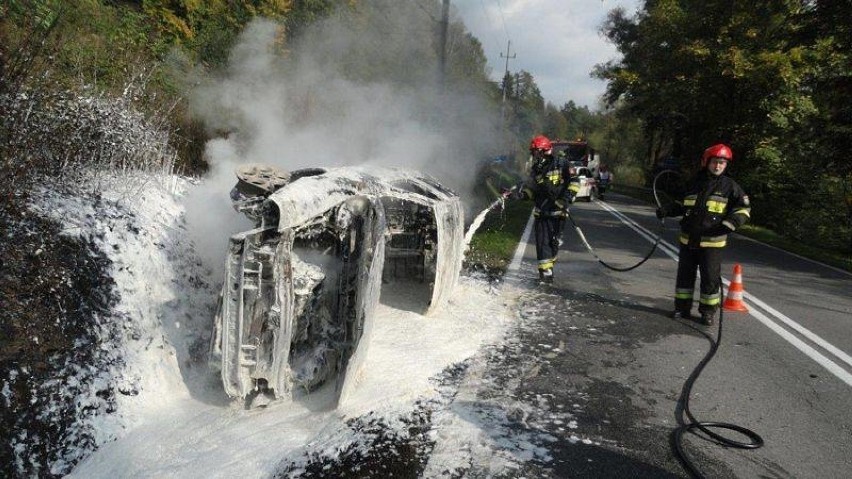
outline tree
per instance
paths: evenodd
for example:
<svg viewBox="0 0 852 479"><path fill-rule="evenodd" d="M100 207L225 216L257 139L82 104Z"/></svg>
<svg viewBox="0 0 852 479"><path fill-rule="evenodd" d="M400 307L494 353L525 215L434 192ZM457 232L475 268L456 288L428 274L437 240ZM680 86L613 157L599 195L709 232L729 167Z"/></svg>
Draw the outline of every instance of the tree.
<svg viewBox="0 0 852 479"><path fill-rule="evenodd" d="M542 131L542 118L544 111L544 100L532 74L524 70L512 75L512 85L511 96L507 95L507 101L511 101L513 116L513 127L520 138L527 138Z"/></svg>
<svg viewBox="0 0 852 479"><path fill-rule="evenodd" d="M682 159L685 170L697 169L695 160L706 146L720 141L732 144L736 160L730 167L756 200L753 212L758 221L800 238L820 228L812 220L772 206L797 191L820 191L825 180L819 175L803 175L794 173L841 163L832 144L848 144L849 132L848 113L850 76L848 19L852 12L849 2L774 0L748 4L731 0L708 0L700 3L675 0L647 0L638 15L628 18L622 9L612 10L602 30L624 55L622 60L597 66L595 74L608 82L606 99L610 106L621 100L629 112L641 121L646 134L647 172L659 159L674 153ZM818 220L826 225L837 224L837 213L833 219ZM826 142L824 132L832 132L833 138Z"/></svg>
<svg viewBox="0 0 852 479"><path fill-rule="evenodd" d="M547 132L547 134L555 138L565 139L570 138L568 120L556 106L549 102L545 106L543 125L543 131Z"/></svg>

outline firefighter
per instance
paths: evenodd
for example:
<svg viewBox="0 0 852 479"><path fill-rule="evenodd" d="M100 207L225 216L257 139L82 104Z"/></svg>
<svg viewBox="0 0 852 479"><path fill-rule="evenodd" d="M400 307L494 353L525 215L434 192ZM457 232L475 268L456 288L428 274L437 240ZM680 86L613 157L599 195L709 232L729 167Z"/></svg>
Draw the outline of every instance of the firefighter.
<svg viewBox="0 0 852 479"><path fill-rule="evenodd" d="M547 137L540 135L533 138L530 144L530 178L520 189L518 196L532 199L534 203L534 228L539 277L543 283L553 283L553 268L561 241L562 228L567 214L567 207L573 200L580 187L579 180L573 173L567 161L553 157L551 141Z"/></svg>
<svg viewBox="0 0 852 479"><path fill-rule="evenodd" d="M674 318L692 319L691 313L693 300L696 270L700 271L700 292L698 309L701 324L712 325L721 302L721 254L727 240L727 235L746 223L750 218L750 207L749 198L735 181L724 174L726 168L733 159L732 150L726 144L717 144L705 149L701 159L701 169L688 185L683 200L669 208L658 208L657 213L658 218L683 216L681 222L679 261L676 281Z"/></svg>
<svg viewBox="0 0 852 479"><path fill-rule="evenodd" d="M596 175L597 189L597 194L598 198L603 199L606 191L608 188L613 178L613 176L606 165L601 165L598 170Z"/></svg>
<svg viewBox="0 0 852 479"><path fill-rule="evenodd" d="M598 181L609 183L612 180L613 176L606 165L601 165L599 168L596 176L597 176Z"/></svg>

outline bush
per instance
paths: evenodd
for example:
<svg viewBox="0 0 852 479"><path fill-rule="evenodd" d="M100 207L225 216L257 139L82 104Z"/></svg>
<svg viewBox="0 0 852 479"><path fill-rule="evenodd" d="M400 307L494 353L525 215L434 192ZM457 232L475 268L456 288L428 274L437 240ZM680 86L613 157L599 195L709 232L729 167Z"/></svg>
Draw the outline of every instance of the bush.
<svg viewBox="0 0 852 479"><path fill-rule="evenodd" d="M125 89L126 96L115 98L103 96L85 96L72 91L51 92L45 89L32 90L25 89L15 94L0 95L0 130L3 134L0 146L0 167L10 175L0 186L0 193L7 198L27 189L33 182L69 179L82 172L98 168L119 169L125 171L172 171L176 155L169 143L170 139L163 117L150 119L133 107L133 100L140 90L131 85Z"/></svg>

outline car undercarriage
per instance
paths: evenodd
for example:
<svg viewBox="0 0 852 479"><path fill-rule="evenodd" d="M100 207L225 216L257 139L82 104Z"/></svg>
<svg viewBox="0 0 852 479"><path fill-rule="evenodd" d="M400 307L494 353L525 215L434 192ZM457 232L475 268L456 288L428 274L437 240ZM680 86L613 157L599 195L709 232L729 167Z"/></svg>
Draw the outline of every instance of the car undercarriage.
<svg viewBox="0 0 852 479"><path fill-rule="evenodd" d="M297 397L332 381L338 398L353 386L367 347L379 297L401 290L409 298L405 307L427 314L445 304L458 279L462 259L463 213L458 196L427 176L401 170L349 168L299 170L289 173L261 165L247 165L237 169L238 182L230 194L236 209L255 221L255 228L230 237L223 285L210 352L211 364L220 370L227 395L251 402L259 396L265 400Z"/></svg>

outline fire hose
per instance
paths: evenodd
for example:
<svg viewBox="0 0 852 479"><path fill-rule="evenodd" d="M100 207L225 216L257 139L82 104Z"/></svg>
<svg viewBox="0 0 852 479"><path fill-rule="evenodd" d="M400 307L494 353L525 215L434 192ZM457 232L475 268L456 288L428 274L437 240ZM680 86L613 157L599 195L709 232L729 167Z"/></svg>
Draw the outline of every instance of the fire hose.
<svg viewBox="0 0 852 479"><path fill-rule="evenodd" d="M589 243L581 229L568 210L567 215L578 235L588 250L596 259L603 266L614 271L621 272L626 272L634 269L640 266L650 258L656 250L658 245L661 240L664 224L662 219L660 219L660 232L657 236L651 249L642 260L632 266L626 267L619 267L611 265L606 262L601 258L598 255Z"/></svg>
<svg viewBox="0 0 852 479"><path fill-rule="evenodd" d="M586 238L582 230L570 213L570 210L566 210L568 217L581 240L587 249L601 265L611 270L619 272L627 272L639 267L647 261L653 254L656 250L662 238L665 226L663 218L659 218L660 227L652 247L648 253L637 263L628 267L619 267L611 265L604 261L595 251ZM679 174L671 170L664 170L656 175L653 182L653 190L657 206L661 207L660 201L657 192L657 184L659 179L663 174L670 173Z"/></svg>
<svg viewBox="0 0 852 479"><path fill-rule="evenodd" d="M705 367L715 355L721 342L724 316L722 307L719 309L719 326L715 342L707 333L701 332L711 341L711 348L705 356L692 372L684 384L679 401L682 405L681 414L677 414L678 427L673 432L672 440L676 455L686 469L696 478L706 478L692 462L684 450L683 439L685 433L697 429L704 433L719 445L741 449L756 449L764 446L764 441L761 436L749 429L732 423L699 421L694 417L690 410L689 402L693 385ZM710 430L711 429L726 429L738 432L748 438L750 442L741 442L724 437ZM722 285L720 276L720 293L724 293ZM689 420L684 422L684 415Z"/></svg>
<svg viewBox="0 0 852 479"><path fill-rule="evenodd" d="M677 416L679 427L673 431L672 440L676 455L682 464L693 477L701 478L705 477L684 451L683 440L685 433L699 430L719 445L741 449L756 449L764 446L764 441L761 436L749 429L732 423L718 422L698 421L691 412L689 405L692 389L695 382L703 370L715 355L721 343L724 315L720 307L717 337L715 341L706 333L702 332L711 343L711 348L705 356L692 372L684 384L678 402L682 405L682 409ZM650 251L643 259L636 264L625 268L615 267L608 264L599 257L586 239L582 231L569 212L568 216L582 241L590 253L604 266L612 270L622 272L629 271L636 268L649 259L659 245L664 229L664 218L660 218L660 230ZM663 170L655 176L653 184L653 194L658 208L662 207L658 190L658 182L661 176L665 174L681 175L677 172L672 170ZM737 432L748 438L748 442L737 441L715 433L710 429L725 429ZM720 295L724 297L723 284L720 276Z"/></svg>

